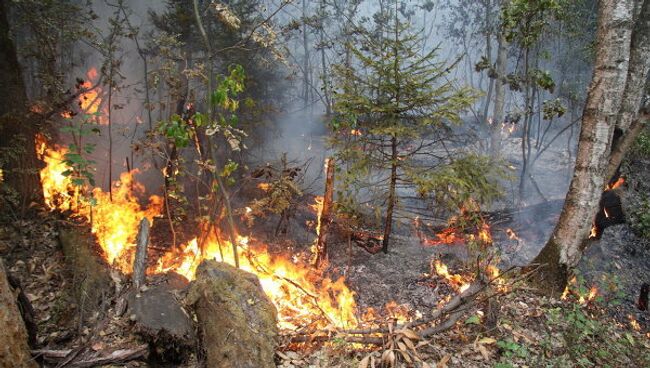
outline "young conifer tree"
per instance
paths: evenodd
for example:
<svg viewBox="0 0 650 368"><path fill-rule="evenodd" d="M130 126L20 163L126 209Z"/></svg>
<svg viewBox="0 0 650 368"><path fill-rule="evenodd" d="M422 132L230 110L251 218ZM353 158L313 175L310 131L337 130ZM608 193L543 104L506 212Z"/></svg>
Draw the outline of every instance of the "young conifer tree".
<svg viewBox="0 0 650 368"><path fill-rule="evenodd" d="M393 222L393 216L398 198L397 187L403 184L412 184L425 174L424 155L429 155L439 142L450 133L449 125L462 123L460 114L474 102L478 94L468 87L456 88L448 75L454 64L436 60L437 49L423 50L423 39L400 13L400 1L395 1L394 6L382 8L374 17L376 27L371 31L356 30L356 42L347 45L354 61L334 66L337 88L334 107L336 115L331 125L336 134L332 144L337 148L338 158L348 169L341 173L344 189L338 192L341 206L353 206L362 189L371 191L385 203L385 211L379 210L384 220L384 226L382 250L387 253Z"/></svg>

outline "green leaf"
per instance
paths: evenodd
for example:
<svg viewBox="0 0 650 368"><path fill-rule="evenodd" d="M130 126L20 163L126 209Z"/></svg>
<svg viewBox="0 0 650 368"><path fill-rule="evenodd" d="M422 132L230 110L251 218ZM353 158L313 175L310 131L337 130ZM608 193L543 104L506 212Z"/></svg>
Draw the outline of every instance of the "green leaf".
<svg viewBox="0 0 650 368"><path fill-rule="evenodd" d="M477 315L471 315L465 322L465 324L476 324L474 325L480 324L480 317Z"/></svg>

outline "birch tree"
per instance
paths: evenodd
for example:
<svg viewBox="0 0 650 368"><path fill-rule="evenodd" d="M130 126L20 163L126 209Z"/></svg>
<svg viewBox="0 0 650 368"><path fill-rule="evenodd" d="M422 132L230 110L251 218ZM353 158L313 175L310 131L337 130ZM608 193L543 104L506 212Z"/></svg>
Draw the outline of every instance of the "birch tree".
<svg viewBox="0 0 650 368"><path fill-rule="evenodd" d="M611 173L610 166L619 164L625 150L619 155L614 154L621 149L621 144L635 134L630 127L633 123L642 125L648 114L639 114L643 88L650 65L649 31L650 13L650 0L601 0L599 7L596 58L592 79L583 113L574 173L558 223L551 237L533 263L541 266L536 280L541 288L552 294L562 291L572 270L581 258L593 220L598 210L599 200ZM614 129L620 129L624 134L612 151Z"/></svg>

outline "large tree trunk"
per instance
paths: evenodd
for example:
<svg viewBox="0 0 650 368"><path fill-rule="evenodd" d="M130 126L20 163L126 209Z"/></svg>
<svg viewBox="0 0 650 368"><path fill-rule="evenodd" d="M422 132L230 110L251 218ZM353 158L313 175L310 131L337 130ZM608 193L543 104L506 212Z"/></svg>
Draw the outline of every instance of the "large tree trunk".
<svg viewBox="0 0 650 368"><path fill-rule="evenodd" d="M540 253L532 262L541 266L536 281L541 288L551 294L562 292L566 284L569 273L577 264L582 254L603 191L613 132L620 110L628 73L635 1L631 0L601 0L599 8L599 14L597 40L597 54L594 71L583 114L574 174L559 221L550 239Z"/></svg>
<svg viewBox="0 0 650 368"><path fill-rule="evenodd" d="M0 140L0 165L2 165L3 175L5 183L19 194L21 211L25 209L32 202L42 203L43 199L38 169L40 165L36 156L35 143L35 135L38 130L36 125L26 119L26 107L27 97L20 67L17 58L15 46L9 35L9 26L7 16L7 8L4 0L0 0L0 87Z"/></svg>
<svg viewBox="0 0 650 368"><path fill-rule="evenodd" d="M20 313L16 304L16 299L8 281L3 264L0 258L0 327L0 342L0 367L37 367L36 363L32 359L28 344L28 335Z"/></svg>
<svg viewBox="0 0 650 368"><path fill-rule="evenodd" d="M648 118L647 106L642 116L638 118L640 105L644 94L650 68L650 1L645 0L641 8L632 37L631 46L631 53L627 81L621 108L621 112L618 117L616 128L622 132L621 137L615 143L610 158L606 175L607 180L611 179L620 165L625 154L640 133Z"/></svg>

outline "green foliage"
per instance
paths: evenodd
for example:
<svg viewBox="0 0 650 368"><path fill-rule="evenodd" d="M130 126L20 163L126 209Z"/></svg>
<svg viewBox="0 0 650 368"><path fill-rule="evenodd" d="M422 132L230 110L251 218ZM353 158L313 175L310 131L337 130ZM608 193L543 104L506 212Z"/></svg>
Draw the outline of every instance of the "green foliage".
<svg viewBox="0 0 650 368"><path fill-rule="evenodd" d="M71 118L67 119L69 124L59 129L62 133L67 133L71 135L74 143L69 144L68 149L63 158L63 162L67 168L61 175L71 178L71 184L80 188L91 187L95 186L94 175L94 170L95 161L87 159L86 156L93 153L96 145L92 143L83 143L83 139L91 135L99 134L100 131L95 122L96 117L99 113L93 114L84 114L81 120L76 120Z"/></svg>
<svg viewBox="0 0 650 368"><path fill-rule="evenodd" d="M637 208L634 208L631 212L632 221L632 226L635 231L641 236L645 238L650 239L650 198L646 197Z"/></svg>
<svg viewBox="0 0 650 368"><path fill-rule="evenodd" d="M437 203L442 204L449 208L460 212L463 208L467 208L470 203L475 203L487 205L502 197L503 193L499 182L499 178L507 177L507 173L502 165L490 162L489 158L475 154L469 154L464 157L455 160L448 164L434 170L411 172L407 173L412 179L420 196L426 196L433 195Z"/></svg>
<svg viewBox="0 0 650 368"><path fill-rule="evenodd" d="M506 39L510 42L515 42L526 48L533 46L538 40L549 24L550 20L560 14L563 8L561 0L510 0L502 12L503 26L506 33Z"/></svg>
<svg viewBox="0 0 650 368"><path fill-rule="evenodd" d="M634 153L648 157L650 157L650 133L648 129L644 129L639 135L633 145L632 150Z"/></svg>
<svg viewBox="0 0 650 368"><path fill-rule="evenodd" d="M624 357L629 358L645 367L650 361L650 354L639 351L638 343L631 333L618 331L611 325L591 316L585 307L573 302L571 305L565 308L552 308L547 311L546 318L546 323L550 326L560 329L566 352L573 366L584 367L617 367L625 364ZM546 348L552 349L550 342ZM566 357L561 357L561 360L566 361ZM553 364L553 359L549 363Z"/></svg>
<svg viewBox="0 0 650 368"><path fill-rule="evenodd" d="M509 338L505 340L500 340L496 343L504 357L509 358L516 357L521 358L525 358L529 356L529 352L525 345L522 345L515 342Z"/></svg>
<svg viewBox="0 0 650 368"><path fill-rule="evenodd" d="M197 112L189 119L184 119L177 114L173 114L169 121L161 121L157 127L157 131L175 144L179 148L187 148L195 133L195 129L205 127L207 135L214 135L218 130L222 132L232 149L239 149L241 137L246 135L241 131L234 128L238 121L236 113L239 107L239 102L236 98L245 89L245 75L242 65L231 65L228 75L219 76L217 86L210 96L210 103L218 110L215 116L211 118L208 114Z"/></svg>
<svg viewBox="0 0 650 368"><path fill-rule="evenodd" d="M400 184L410 184L428 169L417 156L432 148L422 142L432 136L450 136L450 126L462 123L460 114L471 106L479 94L468 87L457 88L447 75L454 65L443 61L437 61L436 48L422 55L422 38L416 34L391 11L375 15L378 30L371 33L356 44L347 44L348 50L355 60L334 66L334 74L337 85L334 109L336 113L330 124L334 137L331 142L337 150L337 158L344 168L338 168L337 176L341 186L338 191L339 209L350 213L359 210L355 200L361 190L372 190L374 199L385 198L388 192L386 182L376 177L383 170L395 168ZM397 151L394 159L392 149ZM375 37L378 33L385 36Z"/></svg>

